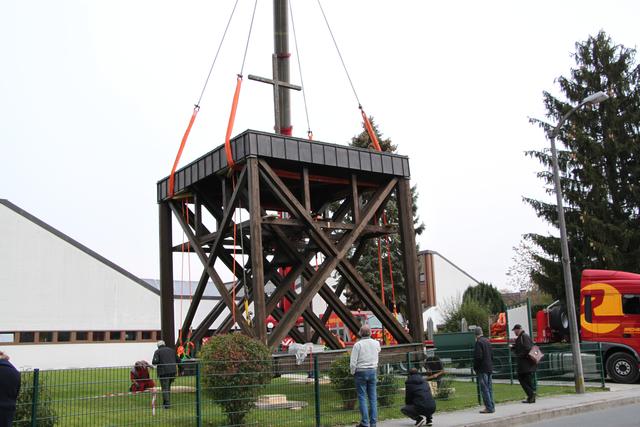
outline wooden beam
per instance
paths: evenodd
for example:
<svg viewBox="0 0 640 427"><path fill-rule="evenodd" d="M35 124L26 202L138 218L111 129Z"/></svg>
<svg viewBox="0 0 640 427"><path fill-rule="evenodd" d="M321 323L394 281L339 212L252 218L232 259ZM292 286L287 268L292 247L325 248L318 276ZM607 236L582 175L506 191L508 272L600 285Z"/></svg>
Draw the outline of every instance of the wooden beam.
<svg viewBox="0 0 640 427"><path fill-rule="evenodd" d="M213 262L209 262L216 255L213 252L209 258L197 243L195 236L182 217L179 207L173 201L169 201L169 205L182 228L188 238L210 277L212 278L213 282L230 311L233 303L235 304L221 279L213 267ZM251 337L254 336L253 331L248 324L242 317L237 322L245 334Z"/></svg>
<svg viewBox="0 0 640 427"><path fill-rule="evenodd" d="M401 247L403 255L402 259L405 279L405 288L407 304L407 311L411 335L415 342L424 340L424 328L422 316L422 310L418 278L417 257L415 238L415 231L413 225L413 220L412 197L409 179L404 178L399 180L397 187L398 217L399 215Z"/></svg>
<svg viewBox="0 0 640 427"><path fill-rule="evenodd" d="M342 238L336 247L319 228L315 225L313 220L285 185L266 162L260 160L260 171L273 194L277 197L286 205L290 206L292 214L305 221L309 227L310 236L323 247L327 258L320 268L310 280L307 286L287 312L283 320L272 333L269 339L270 346L284 338L284 330L292 327L296 319L310 302L330 274L343 259L353 244L359 237L366 224L370 221L376 211L389 194L397 182L397 178L393 178L385 185L378 189L366 207L360 223L349 233Z"/></svg>
<svg viewBox="0 0 640 427"><path fill-rule="evenodd" d="M159 203L159 204L159 239L160 285L160 302L161 324L162 336L168 346L175 346L174 313L173 269L172 236L171 210L166 202Z"/></svg>
<svg viewBox="0 0 640 427"><path fill-rule="evenodd" d="M256 158L248 158L247 163L248 174L249 214L251 219L250 231L251 253L251 265L253 296L254 310L254 320L253 318L255 337L266 345L265 308L264 287L265 287L263 266L263 254L261 221L257 220L261 217L260 204L260 189L258 165Z"/></svg>
<svg viewBox="0 0 640 427"><path fill-rule="evenodd" d="M303 191L303 197L305 209L309 212L311 211L311 200L309 180L309 171L307 166L304 166L302 175Z"/></svg>
<svg viewBox="0 0 640 427"><path fill-rule="evenodd" d="M360 223L360 197L358 192L357 181L357 176L354 172L351 175L351 188L352 192L351 196L352 200L353 218L354 223Z"/></svg>
<svg viewBox="0 0 640 427"><path fill-rule="evenodd" d="M351 264L357 265L358 262L363 253L366 246L367 241L360 241L355 251L350 260ZM343 277L341 277L336 287L335 291L335 295L338 299L346 286L347 280ZM321 318L323 323L326 323L334 310L332 306L329 303L327 307ZM318 338L315 332L311 340L314 341ZM355 333L356 331L352 331Z"/></svg>
<svg viewBox="0 0 640 427"><path fill-rule="evenodd" d="M211 247L211 255L207 264L208 265L212 266L215 259L217 250L228 226L232 218L233 213L235 209L235 205L239 198L239 194L241 193L246 180L247 172L247 167L245 166L240 174L238 181L228 202L225 206L224 212L216 233L216 237Z"/></svg>
<svg viewBox="0 0 640 427"><path fill-rule="evenodd" d="M360 325L351 312L334 293L325 282L318 292L321 297L327 302L328 306L333 307L338 315L352 332L357 333L360 327ZM292 257L304 266L302 274L307 280L311 279L316 272L309 265L309 259L305 260L297 251L293 250L291 246L287 245L288 241L286 235L276 227L273 227L274 231L281 241L286 244L283 247ZM322 329L323 328L328 318L322 318Z"/></svg>

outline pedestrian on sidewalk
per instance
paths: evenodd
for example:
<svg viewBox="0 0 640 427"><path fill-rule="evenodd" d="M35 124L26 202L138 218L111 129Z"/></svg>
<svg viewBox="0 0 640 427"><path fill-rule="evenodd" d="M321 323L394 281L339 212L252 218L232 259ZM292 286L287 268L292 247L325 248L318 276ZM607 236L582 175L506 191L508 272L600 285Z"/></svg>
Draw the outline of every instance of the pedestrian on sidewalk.
<svg viewBox="0 0 640 427"><path fill-rule="evenodd" d="M513 349L517 359L517 370L519 383L525 392L527 397L522 403L534 404L536 400L536 390L534 382L534 374L537 368L537 364L529 357L529 352L533 346L533 342L529 335L523 330L521 324L516 324L512 329L517 337L514 344Z"/></svg>
<svg viewBox="0 0 640 427"><path fill-rule="evenodd" d="M430 387L419 373L416 368L409 369L409 376L405 383L405 405L401 409L402 413L415 421L415 426L419 427L432 425L432 416L436 409L436 403L432 395Z"/></svg>
<svg viewBox="0 0 640 427"><path fill-rule="evenodd" d="M372 339L370 326L365 324L361 328L359 332L360 340L357 341L353 347L350 358L350 371L354 376L360 412L361 414L361 421L357 427L375 427L377 422L377 392L376 387L377 379L378 357L380 350L380 343L376 340Z"/></svg>
<svg viewBox="0 0 640 427"><path fill-rule="evenodd" d="M0 350L0 426L5 427L11 427L12 425L16 410L17 401L21 385L21 374L9 361L9 356Z"/></svg>
<svg viewBox="0 0 640 427"><path fill-rule="evenodd" d="M480 411L480 413L491 413L495 412L495 407L493 398L492 381L492 349L489 340L483 336L483 331L481 327L475 327L475 333L476 339L474 353L473 367L476 374L482 397L485 409Z"/></svg>

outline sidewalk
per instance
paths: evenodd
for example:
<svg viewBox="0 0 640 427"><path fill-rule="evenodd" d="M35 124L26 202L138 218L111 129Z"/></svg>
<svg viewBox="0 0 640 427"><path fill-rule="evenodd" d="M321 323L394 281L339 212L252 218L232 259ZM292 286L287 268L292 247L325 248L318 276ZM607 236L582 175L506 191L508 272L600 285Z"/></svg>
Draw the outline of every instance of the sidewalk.
<svg viewBox="0 0 640 427"><path fill-rule="evenodd" d="M582 395L573 394L567 395L559 395L539 398L535 404L524 404L520 402L514 402L497 404L495 414L480 414L479 410L484 407L480 406L474 408L451 412L434 413L433 426L510 426L526 424L558 417L629 404L640 403L640 385L607 384L611 391L586 393ZM377 427L410 427L415 424L411 419L403 419L380 421Z"/></svg>

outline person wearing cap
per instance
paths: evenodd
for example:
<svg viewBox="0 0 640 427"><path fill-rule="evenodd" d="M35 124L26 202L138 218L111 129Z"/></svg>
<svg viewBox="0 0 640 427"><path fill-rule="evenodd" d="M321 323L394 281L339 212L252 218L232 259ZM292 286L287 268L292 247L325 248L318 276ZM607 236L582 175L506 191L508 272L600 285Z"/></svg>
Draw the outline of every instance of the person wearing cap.
<svg viewBox="0 0 640 427"><path fill-rule="evenodd" d="M525 392L527 397L522 403L535 404L536 390L534 383L534 376L537 366L529 357L528 354L533 346L533 342L529 335L523 330L521 324L516 324L512 329L516 336L516 340L512 349L516 355L517 361L517 371L519 383Z"/></svg>
<svg viewBox="0 0 640 427"><path fill-rule="evenodd" d="M171 385L177 374L177 364L179 360L176 353L173 349L166 346L164 341L161 340L156 343L158 348L153 355L152 364L157 367L157 373L161 385L163 400L163 406L166 410L170 408L170 395Z"/></svg>
<svg viewBox="0 0 640 427"><path fill-rule="evenodd" d="M375 427L377 422L377 392L376 388L377 378L378 356L381 350L379 342L371 338L371 329L369 325L365 324L361 328L359 332L360 339L354 344L350 357L350 371L354 376L361 420L357 427ZM367 399L368 401L368 411L367 408Z"/></svg>
<svg viewBox="0 0 640 427"><path fill-rule="evenodd" d="M476 327L475 332L476 340L474 350L473 368L476 374L482 397L485 408L479 413L491 413L495 412L495 407L493 398L492 381L492 372L493 368L492 361L492 349L489 340L483 336L483 331L481 327Z"/></svg>

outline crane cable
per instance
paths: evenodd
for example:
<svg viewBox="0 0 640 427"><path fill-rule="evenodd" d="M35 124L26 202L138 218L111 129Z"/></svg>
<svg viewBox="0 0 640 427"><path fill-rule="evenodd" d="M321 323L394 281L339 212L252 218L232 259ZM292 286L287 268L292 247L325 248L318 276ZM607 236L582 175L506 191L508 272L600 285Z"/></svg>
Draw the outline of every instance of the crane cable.
<svg viewBox="0 0 640 427"><path fill-rule="evenodd" d="M378 151L382 151L372 125L362 106L347 68L339 48L336 40L332 31L325 13L320 1L321 0L317 0L320 9L327 27L330 34L339 57L348 80L353 92L362 116L367 132L374 147Z"/></svg>
<svg viewBox="0 0 640 427"><path fill-rule="evenodd" d="M237 76L236 87L234 94L229 120L225 137L225 150L227 162L227 166L229 167L229 174L234 169L235 163L230 143L230 139L234 124L243 77L243 72L246 61L249 45L251 35L254 22L257 5L257 0L255 0L249 29L247 38L240 72Z"/></svg>
<svg viewBox="0 0 640 427"><path fill-rule="evenodd" d="M173 198L175 190L175 172L192 127L199 111L201 102L206 88L224 41L226 37L227 31L231 22L239 0L236 0L228 20L220 42L210 68L199 98L193 109L192 115L185 132L182 138L181 143L169 176L168 193L169 198Z"/></svg>
<svg viewBox="0 0 640 427"><path fill-rule="evenodd" d="M294 39L294 42L299 72L300 77L301 87L305 112L308 131L307 130L308 139L313 141L313 133L311 129L310 124L307 102L305 89L302 72L301 61L299 52L298 48L298 44L295 26L295 22L292 7L292 2L288 2Z"/></svg>

